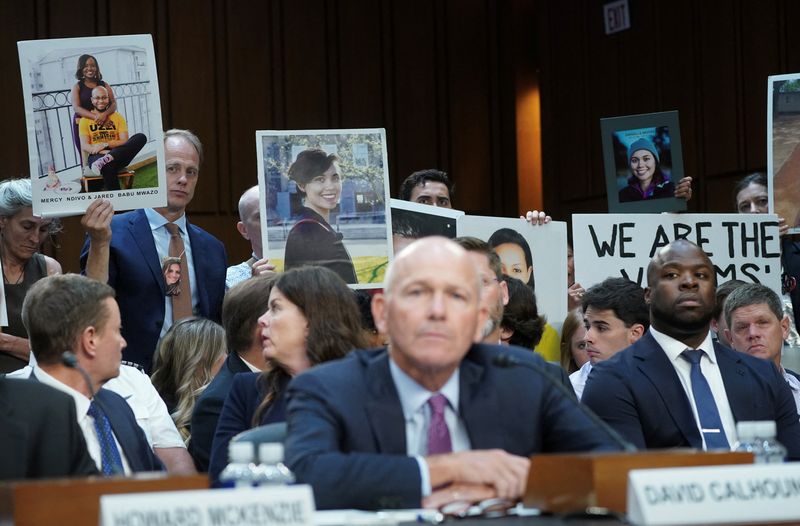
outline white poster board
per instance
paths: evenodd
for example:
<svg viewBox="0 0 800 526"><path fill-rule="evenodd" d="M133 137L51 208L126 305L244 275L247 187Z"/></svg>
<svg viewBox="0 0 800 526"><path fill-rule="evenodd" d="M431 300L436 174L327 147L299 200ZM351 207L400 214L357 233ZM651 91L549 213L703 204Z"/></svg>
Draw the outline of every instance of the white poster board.
<svg viewBox="0 0 800 526"><path fill-rule="evenodd" d="M76 215L83 213L92 201L98 198L110 199L116 211L166 206L167 198L159 88L151 35L117 36L26 41L18 43L27 131L34 214L45 217ZM103 82L97 92L88 85Z"/></svg>
<svg viewBox="0 0 800 526"><path fill-rule="evenodd" d="M464 215L463 211L428 205L397 199L391 199L393 246L393 250L395 255L403 248L417 239L428 236L441 236L450 239L457 237L457 220Z"/></svg>
<svg viewBox="0 0 800 526"><path fill-rule="evenodd" d="M718 284L733 279L761 283L781 294L781 258L777 216L761 214L577 214L572 217L576 282L587 288L609 277L625 277L646 287L647 267L655 252L661 247L678 238L686 238L701 247L709 256L716 269Z"/></svg>
<svg viewBox="0 0 800 526"><path fill-rule="evenodd" d="M492 237L501 230L509 229L520 234L528 245L532 258L531 262L533 269L532 278L535 282L535 292L539 314L546 316L548 323L559 331L567 312L567 231L565 222L551 222L545 225L532 226L522 219L464 215L458 219L458 236L472 236L493 244Z"/></svg>
<svg viewBox="0 0 800 526"><path fill-rule="evenodd" d="M353 288L380 288L391 256L391 212L389 204L389 185L388 162L384 129L334 129L330 130L288 130L256 132L257 159L260 195L262 238L264 254L279 272L305 264L326 266L338 274Z"/></svg>

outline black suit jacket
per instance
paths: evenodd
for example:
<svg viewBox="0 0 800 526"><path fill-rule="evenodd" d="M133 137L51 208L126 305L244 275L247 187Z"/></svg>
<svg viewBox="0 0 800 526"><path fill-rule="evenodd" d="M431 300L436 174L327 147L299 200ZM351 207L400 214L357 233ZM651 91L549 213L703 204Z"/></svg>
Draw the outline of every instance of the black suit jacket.
<svg viewBox="0 0 800 526"><path fill-rule="evenodd" d="M702 440L687 395L673 366L664 351L648 331L640 340L611 358L594 366L588 380L581 400L628 440L638 447L651 449L685 447L702 449ZM777 369L771 362L733 351L715 342L714 349L730 406L735 421L772 420L776 422L779 442L785 445L790 459L800 459L800 424L791 391Z"/></svg>
<svg viewBox="0 0 800 526"><path fill-rule="evenodd" d="M415 508L421 505L421 477L417 460L407 455L405 421L399 397L390 373L388 353L384 349L369 351L356 351L346 358L317 366L296 377L288 387L286 459L299 481L313 486L317 508ZM513 454L527 457L534 453L619 449L576 406L536 372L523 367L501 368L491 362L498 353L509 354L519 361L544 363L541 357L524 349L474 344L460 365L459 410L473 449L499 448Z"/></svg>
<svg viewBox="0 0 800 526"><path fill-rule="evenodd" d="M249 368L241 358L235 352L231 352L218 373L206 388L196 402L192 413L191 424L191 439L188 446L188 450L192 457L198 470L203 472L208 471L213 440L218 421L226 398L231 389L234 374L250 372Z"/></svg>
<svg viewBox="0 0 800 526"><path fill-rule="evenodd" d="M83 435L77 422L75 406L70 396L36 381L0 378L0 480L8 480L92 475L97 473L96 465L88 453Z"/></svg>

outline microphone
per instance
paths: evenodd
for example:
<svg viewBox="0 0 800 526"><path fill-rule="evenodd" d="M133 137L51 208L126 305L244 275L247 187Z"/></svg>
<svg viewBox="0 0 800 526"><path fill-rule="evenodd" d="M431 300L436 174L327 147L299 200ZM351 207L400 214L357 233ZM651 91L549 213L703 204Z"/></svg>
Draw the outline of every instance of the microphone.
<svg viewBox="0 0 800 526"><path fill-rule="evenodd" d="M519 366L530 369L540 374L574 405L583 414L599 427L619 446L626 452L636 452L637 450L635 446L626 440L614 429L584 405L578 401L576 397L558 380L552 376L548 370L536 361L522 361L510 354L506 353L502 353L495 356L492 361L496 365L500 367L509 368Z"/></svg>

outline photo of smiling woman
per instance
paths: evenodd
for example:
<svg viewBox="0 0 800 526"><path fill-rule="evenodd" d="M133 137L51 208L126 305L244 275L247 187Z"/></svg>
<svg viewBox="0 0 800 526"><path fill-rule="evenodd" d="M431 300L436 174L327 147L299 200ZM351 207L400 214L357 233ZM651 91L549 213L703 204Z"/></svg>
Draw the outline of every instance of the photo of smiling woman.
<svg viewBox="0 0 800 526"><path fill-rule="evenodd" d="M628 185L619 192L619 202L627 202L671 197L675 196L675 184L661 171L659 151L653 142L645 138L638 138L627 149L627 161L631 175L628 178Z"/></svg>
<svg viewBox="0 0 800 526"><path fill-rule="evenodd" d="M284 268L288 270L306 265L316 265L325 267L333 271L349 284L357 284L357 277L351 257L343 242L343 235L333 229L329 223L331 211L339 205L342 189L342 180L339 170L337 156L316 148L311 148L299 153L295 161L288 170L288 178L296 182L298 190L303 195L303 206L300 210L297 221L289 233L286 242Z"/></svg>
<svg viewBox="0 0 800 526"><path fill-rule="evenodd" d="M520 233L509 228L503 228L494 232L487 241L501 259L502 274L521 281L534 289L535 285L533 270L532 252L528 243Z"/></svg>

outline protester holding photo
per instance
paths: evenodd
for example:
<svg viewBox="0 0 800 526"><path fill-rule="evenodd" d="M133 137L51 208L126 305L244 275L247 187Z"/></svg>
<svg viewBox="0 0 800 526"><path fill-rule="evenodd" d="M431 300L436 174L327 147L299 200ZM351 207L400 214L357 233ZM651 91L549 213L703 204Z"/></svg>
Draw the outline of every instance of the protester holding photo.
<svg viewBox="0 0 800 526"><path fill-rule="evenodd" d="M75 145L81 156L81 164L84 168L84 175L89 175L88 157L81 147L78 130L79 123L81 118L91 119L101 126L105 124L109 117L116 112L117 106L115 97L112 88L103 80L97 60L94 56L87 54L79 56L77 70L75 76L78 81L72 88L70 97L74 113L73 118L73 138ZM107 107L101 112L93 112L92 91L98 86L106 88L109 99Z"/></svg>
<svg viewBox="0 0 800 526"><path fill-rule="evenodd" d="M619 202L626 202L673 197L685 198L687 201L691 196L691 178L685 177L680 180L677 186L662 172L660 164L660 156L657 148L653 142L645 138L638 138L628 147L626 159L631 173L628 179L628 185L619 192Z"/></svg>
<svg viewBox="0 0 800 526"><path fill-rule="evenodd" d="M304 204L299 213L299 218L289 233L286 243L284 267L288 270L305 265L318 265L331 269L348 284L357 284L357 277L352 260L342 240L344 236L333 229L329 223L331 211L338 206L341 196L342 184L336 156L316 148L311 148L300 153L288 171L289 178L296 182L298 190L303 194Z"/></svg>
<svg viewBox="0 0 800 526"><path fill-rule="evenodd" d="M61 273L61 266L56 260L39 253L40 246L50 234L56 232L60 227L58 221L34 216L32 210L31 179L9 179L0 183L0 257L2 261L3 281L8 319L8 326L2 328L0 335L0 373L7 373L23 368L28 364L30 351L26 330L22 322L21 311L24 298L31 286L37 281L49 275Z"/></svg>

